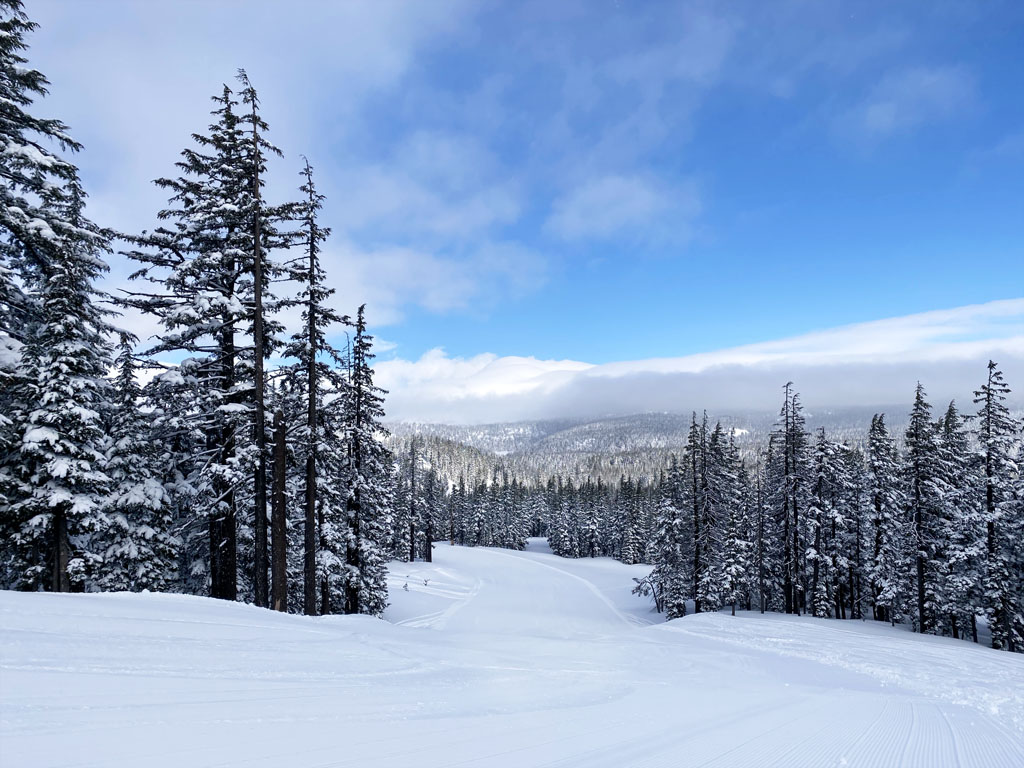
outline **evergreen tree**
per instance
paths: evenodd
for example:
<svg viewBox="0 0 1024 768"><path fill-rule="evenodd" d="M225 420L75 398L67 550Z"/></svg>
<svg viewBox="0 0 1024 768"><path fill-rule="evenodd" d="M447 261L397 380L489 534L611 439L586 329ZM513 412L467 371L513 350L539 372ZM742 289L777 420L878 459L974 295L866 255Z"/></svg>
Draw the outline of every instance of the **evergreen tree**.
<svg viewBox="0 0 1024 768"><path fill-rule="evenodd" d="M906 558L907 528L903 513L907 497L899 474L899 458L893 441L886 428L883 415L875 415L872 420L868 441L869 494L870 498L872 538L868 574L871 582L873 611L875 620L893 622L902 617L905 608Z"/></svg>
<svg viewBox="0 0 1024 768"><path fill-rule="evenodd" d="M306 257L291 264L291 278L303 286L296 300L302 308L302 328L292 336L283 353L296 361L290 370L295 389L304 396L303 426L294 431L301 445L300 452L304 460L303 610L308 616L316 613L317 557L318 550L317 511L325 497L335 496L327 502L327 508L340 510L342 506L338 499L339 457L344 448L343 438L339 436L339 417L331 413L332 407L325 405L325 398L344 399L348 388L343 373L348 361L327 339L329 329L349 324L348 318L338 314L329 304L335 291L325 285L326 277L320 259L322 244L330 235L330 229L320 226L318 219L324 198L316 189L312 168L307 159L301 174L304 180L300 189L304 200L295 208L300 219Z"/></svg>
<svg viewBox="0 0 1024 768"><path fill-rule="evenodd" d="M179 385L193 394L192 415L205 434L206 445L195 463L196 513L208 522L210 595L234 600L238 592L238 514L257 523L253 546L261 554L246 564L260 602L265 584L265 509L254 517L245 514L251 481L265 457L261 447L263 431L254 428L254 414L263 399L254 382L257 361L268 355L281 326L264 317L275 307L268 289L269 277L280 272L269 260L270 250L289 244L291 235L278 233L278 224L292 214L290 206L266 206L258 192L266 151L277 151L260 135L252 136L253 126L266 130L257 113L238 115L238 100L227 85L215 98L214 120L207 135L193 134L197 147L185 149L177 165L183 174L176 179L157 179L158 186L171 191L170 206L157 215L168 224L133 239L139 248L126 254L144 266L132 276L150 282L151 291L133 291L125 302L157 317L164 330L148 353L152 358L167 352L190 354L182 364ZM259 322L263 327L262 350L246 345ZM259 302L255 297L255 272L262 276ZM246 87L244 95L252 107L253 92Z"/></svg>
<svg viewBox="0 0 1024 768"><path fill-rule="evenodd" d="M364 306L360 306L357 314L352 349L352 371L348 397L349 459L346 509L348 524L348 575L345 606L346 613L382 614L387 605L385 542L389 525L389 510L391 506L391 456L379 438L387 433L380 421L384 415L383 400L384 391L374 385L371 365L373 337L367 333L364 315Z"/></svg>
<svg viewBox="0 0 1024 768"><path fill-rule="evenodd" d="M799 396L788 382L784 387L784 403L780 413L780 422L777 427L778 451L775 455L778 462L778 470L772 474L776 481L770 492L777 508L782 530L782 570L783 592L786 613L799 614L807 592L803 542L806 522L802 517L807 494L806 483L807 462L806 451L807 439Z"/></svg>
<svg viewBox="0 0 1024 768"><path fill-rule="evenodd" d="M936 615L945 601L940 591L944 582L945 552L947 545L944 539L946 528L943 524L943 501L947 492L943 484L938 427L931 419L931 406L926 402L924 388L918 382L914 403L905 437L906 451L905 469L909 518L913 527L913 537L916 591L916 620L918 631L922 633L934 631Z"/></svg>
<svg viewBox="0 0 1024 768"><path fill-rule="evenodd" d="M979 444L982 478L980 486L982 495L986 533L986 557L983 588L984 606L992 636L992 647L1017 651L1024 650L1024 604L1022 600L1021 581L1024 564L1024 545L1021 540L1024 533L1024 511L1019 498L1015 498L1014 480L1019 471L1015 460L1020 450L1017 441L1021 425L1010 416L1005 401L1010 392L997 365L990 360L987 380L975 393L974 403L978 405L976 435Z"/></svg>
<svg viewBox="0 0 1024 768"><path fill-rule="evenodd" d="M66 154L80 149L61 121L35 117L29 111L37 97L46 95L47 79L25 64L26 36L35 29L18 0L1 0L0 5L0 145L0 176L0 309L0 511L5 585L28 589L43 587L61 592L83 584L100 556L91 549L93 535L104 526L102 499L109 481L104 474L102 420L111 395L105 376L110 360L107 338L110 329L94 283L107 268L103 258L109 251L110 234L84 217L84 194L75 165L52 150L53 145Z"/></svg>
<svg viewBox="0 0 1024 768"><path fill-rule="evenodd" d="M682 470L674 457L661 487L660 498L655 510L654 537L652 548L654 568L651 579L656 591L656 602L665 610L668 620L686 615L686 600L688 589L686 581L685 550L683 542L684 530L687 525L681 501Z"/></svg>
<svg viewBox="0 0 1024 768"><path fill-rule="evenodd" d="M947 491L943 506L945 531L944 537L947 542L945 580L942 592L944 600L939 612L947 618L950 634L955 638L971 636L977 642L976 616L982 609L982 586L985 557L985 526L977 492L978 484L977 462L969 447L968 436L964 427L965 420L951 400L941 423L940 448L943 458L941 466L944 471L943 484Z"/></svg>
<svg viewBox="0 0 1024 768"><path fill-rule="evenodd" d="M726 455L726 464L730 476L735 478L732 492L733 500L726 507L722 546L723 602L730 605L734 616L737 602L749 609L752 560L754 545L752 539L751 523L756 500L752 498L751 487L747 470L740 460L735 441L735 433L731 430Z"/></svg>
<svg viewBox="0 0 1024 768"><path fill-rule="evenodd" d="M96 585L103 590L131 590L170 591L176 586L179 539L171 533L172 513L171 500L161 474L161 447L153 432L148 415L140 410L141 390L138 384L133 349L133 338L123 332L116 364L115 397L107 429L109 438L105 467L110 483L104 506L106 525L97 534L98 550L102 556L102 571Z"/></svg>

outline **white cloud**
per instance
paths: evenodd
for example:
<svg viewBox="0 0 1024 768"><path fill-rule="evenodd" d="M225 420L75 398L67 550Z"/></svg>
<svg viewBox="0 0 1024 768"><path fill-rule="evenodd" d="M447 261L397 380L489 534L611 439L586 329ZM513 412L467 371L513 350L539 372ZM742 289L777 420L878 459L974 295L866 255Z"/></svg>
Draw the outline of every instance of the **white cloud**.
<svg viewBox="0 0 1024 768"><path fill-rule="evenodd" d="M597 239L624 236L650 241L670 237L677 242L688 239L692 222L700 212L701 205L696 183L690 180L670 185L653 178L637 175L605 175L582 183L555 201L545 228L566 240Z"/></svg>
<svg viewBox="0 0 1024 768"><path fill-rule="evenodd" d="M452 358L437 348L416 361L394 360L377 364L377 383L390 391L387 406L391 419L472 423L566 416L620 415L645 411L708 408L756 409L774 407L779 386L792 378L803 392L805 401L822 405L873 405L906 402L917 380L924 382L938 403L947 398L968 398L984 374L984 362L991 356L1002 364L1012 386L1024 387L1024 299L1012 299L838 327L777 341L747 345L705 354L593 365L577 361L479 355L469 358Z"/></svg>
<svg viewBox="0 0 1024 768"><path fill-rule="evenodd" d="M350 234L386 233L391 238L452 244L476 240L505 225L514 223L520 216L522 191L512 176L502 169L496 157L476 139L468 135L419 131L399 143L386 162L357 166L333 174L332 183L341 193L345 204L331 207L336 227Z"/></svg>
<svg viewBox="0 0 1024 768"><path fill-rule="evenodd" d="M361 247L354 243L335 238L328 242L323 255L329 282L336 290L335 306L351 313L361 303L367 304L369 321L376 327L400 322L408 308L415 307L437 313L466 309L475 304L487 305L501 299L520 296L543 283L546 275L545 262L539 254L513 243L486 242L459 256L444 256L429 251L399 246Z"/></svg>
<svg viewBox="0 0 1024 768"><path fill-rule="evenodd" d="M847 113L840 128L842 132L869 139L878 139L905 132L925 123L948 119L969 108L975 100L975 86L973 77L961 67L940 66L910 68L888 74L875 87L863 102Z"/></svg>

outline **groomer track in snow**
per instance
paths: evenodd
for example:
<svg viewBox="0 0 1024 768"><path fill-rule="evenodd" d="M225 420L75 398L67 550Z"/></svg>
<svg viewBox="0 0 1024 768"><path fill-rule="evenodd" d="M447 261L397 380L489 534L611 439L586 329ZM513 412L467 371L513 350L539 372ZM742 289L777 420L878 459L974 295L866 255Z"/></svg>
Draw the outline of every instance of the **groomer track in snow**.
<svg viewBox="0 0 1024 768"><path fill-rule="evenodd" d="M1015 768L1024 765L1024 657L947 639L919 636L883 625L777 616L703 614L664 624L630 590L631 578L646 571L609 560L564 560L546 553L542 540L532 540L526 553L436 546L433 563L396 563L391 566L388 622L362 617L303 618L204 598L161 595L87 595L0 593L0 651L2 655L1 764L13 766L195 767L538 766L865 766Z"/></svg>

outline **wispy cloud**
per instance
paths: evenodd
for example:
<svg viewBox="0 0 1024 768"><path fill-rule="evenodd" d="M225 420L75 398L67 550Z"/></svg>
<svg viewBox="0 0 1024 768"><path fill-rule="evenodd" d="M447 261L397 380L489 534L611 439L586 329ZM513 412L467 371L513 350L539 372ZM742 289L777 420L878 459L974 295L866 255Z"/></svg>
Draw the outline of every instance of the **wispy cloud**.
<svg viewBox="0 0 1024 768"><path fill-rule="evenodd" d="M915 67L892 72L881 79L864 100L849 111L841 119L838 130L856 138L876 140L907 132L924 124L949 119L970 109L976 100L975 83L970 73L961 67L951 66Z"/></svg>
<svg viewBox="0 0 1024 768"><path fill-rule="evenodd" d="M442 314L468 308L474 304L491 304L505 299L518 297L539 287L546 279L546 263L540 254L514 243L495 241L475 244L472 249L458 256L439 255L432 251L400 246L362 247L350 241L330 241L323 255L331 284L336 290L336 305L347 308L366 303L375 326L387 326L400 322L411 307Z"/></svg>
<svg viewBox="0 0 1024 768"><path fill-rule="evenodd" d="M693 221L702 209L696 183L691 180L670 184L645 176L606 175L585 182L555 200L545 228L566 240L588 240L612 238L622 236L635 240L684 242L688 239Z"/></svg>
<svg viewBox="0 0 1024 768"><path fill-rule="evenodd" d="M785 339L676 358L660 358L593 365L577 361L479 355L469 358L450 357L438 348L413 361L397 359L376 366L378 382L389 391L388 414L399 420L467 422L490 422L571 415L616 415L655 410L682 410L705 407L743 409L773 407L778 386L792 378L803 390L806 401L823 405L882 404L906 401L917 379L923 381L937 398L968 396L983 374L983 364L991 355L1002 363L1011 381L1024 375L1024 299L1012 299L832 328Z"/></svg>

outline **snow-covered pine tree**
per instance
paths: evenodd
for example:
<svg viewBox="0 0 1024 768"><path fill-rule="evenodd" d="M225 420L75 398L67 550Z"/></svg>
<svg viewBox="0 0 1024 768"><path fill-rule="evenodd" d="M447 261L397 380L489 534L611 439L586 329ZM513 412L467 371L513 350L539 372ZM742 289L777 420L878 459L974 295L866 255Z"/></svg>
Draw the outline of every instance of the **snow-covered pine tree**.
<svg viewBox="0 0 1024 768"><path fill-rule="evenodd" d="M721 423L717 423L709 435L707 428L707 416L705 412L702 434L701 514L698 537L694 547L701 551L701 571L696 583L695 605L700 605L702 611L717 611L723 604L726 580L723 568L723 528L732 508L739 505L738 466L732 464L732 458L738 463L738 452L733 458L728 455L727 439Z"/></svg>
<svg viewBox="0 0 1024 768"><path fill-rule="evenodd" d="M941 420L939 449L942 454L943 483L946 489L943 505L945 531L944 538L947 542L945 580L942 591L944 602L940 610L953 638L970 637L977 641L977 628L976 617L983 609L982 588L985 557L985 526L979 496L977 492L979 478L977 457L970 449L964 420L952 400Z"/></svg>
<svg viewBox="0 0 1024 768"><path fill-rule="evenodd" d="M836 520L840 527L833 541L839 586L836 596L836 616L846 619L849 606L849 618L854 619L862 618L864 610L865 557L864 537L868 527L867 478L863 451L843 444L841 454L841 475L844 486L841 493L841 523L837 515Z"/></svg>
<svg viewBox="0 0 1024 768"><path fill-rule="evenodd" d="M102 419L109 402L109 386L105 377L110 361L107 316L93 283L107 268L102 256L110 251L110 234L84 217L84 195L76 166L53 151L73 152L80 148L60 121L35 117L29 111L37 97L46 95L47 79L25 64L26 37L35 27L17 0L1 0L0 7L0 116L0 260L0 432L0 533L3 539L3 584L28 589L43 587L61 592L83 584L99 557L92 549L92 536L104 526L101 500L108 481L102 470Z"/></svg>
<svg viewBox="0 0 1024 768"><path fill-rule="evenodd" d="M385 542L390 521L392 457L380 439L387 432L380 421L384 415L383 402L384 391L374 384L372 366L372 336L367 333L364 313L365 307L360 305L357 313L352 348L351 379L347 401L349 433L347 504L349 535L349 565L345 607L346 613L382 614L387 605Z"/></svg>
<svg viewBox="0 0 1024 768"><path fill-rule="evenodd" d="M784 402L775 433L778 437L776 459L779 467L771 475L775 481L775 487L769 489L769 496L774 500L782 526L782 569L783 591L786 612L800 614L807 593L803 541L806 522L802 517L805 511L807 491L807 437L799 396L794 390L791 381L784 385Z"/></svg>
<svg viewBox="0 0 1024 768"><path fill-rule="evenodd" d="M692 555L692 568L690 572L695 613L701 612L702 606L700 598L701 584L704 580L707 567L707 558L703 547L706 537L703 526L709 515L709 506L707 478L707 416L705 411L702 423L698 425L695 412L692 412L685 453L686 478L681 490L691 514L692 537L690 544Z"/></svg>
<svg viewBox="0 0 1024 768"><path fill-rule="evenodd" d="M643 562L646 536L644 516L644 507L639 483L633 481L623 476L620 482L619 498L623 516L623 525L621 549L618 556L625 564L634 564Z"/></svg>
<svg viewBox="0 0 1024 768"><path fill-rule="evenodd" d="M247 261L249 268L245 278L251 282L248 334L252 340L252 348L247 361L251 370L252 386L249 398L252 404L254 455L253 514L254 555L252 564L254 601L257 606L269 606L267 512L267 431L265 402L266 392L264 361L277 345L276 336L284 327L268 318L276 305L268 289L270 279L281 272L269 259L271 249L290 246L294 233L279 231L278 225L292 217L292 205L268 206L264 200L262 190L266 173L266 158L268 154L282 156L281 151L265 139L269 127L261 115L259 97L245 71L241 68L236 76L240 84L239 97L243 105L237 122L245 144L240 159L248 176L248 195L238 201L241 214L247 221L250 232L250 250ZM307 232L301 232L302 240L308 241ZM303 209L308 206L308 199L300 203Z"/></svg>
<svg viewBox="0 0 1024 768"><path fill-rule="evenodd" d="M655 598L656 604L665 610L668 620L686 615L686 600L689 590L684 539L689 524L683 507L682 496L682 485L685 481L683 470L673 455L665 480L661 483L660 496L654 512L654 528L651 549L654 568L650 579L656 592Z"/></svg>
<svg viewBox="0 0 1024 768"><path fill-rule="evenodd" d="M12 457L15 482L11 512L20 525L14 537L15 553L23 558L19 586L41 585L44 567L49 569L48 587L54 591L69 591L73 585L83 585L103 558L94 550L95 534L106 526L102 503L110 482L103 471L103 417L112 396L106 374L110 366L108 311L100 309L94 281L107 268L100 255L109 250L109 237L84 218L82 190L75 190L66 209L56 211L63 225L55 231L36 282L29 282L42 310L23 347L13 420L21 436L19 456Z"/></svg>
<svg viewBox="0 0 1024 768"><path fill-rule="evenodd" d="M188 353L173 381L194 395L191 415L205 435L205 445L194 463L191 483L196 491L193 512L208 523L208 578L210 596L233 600L237 597L237 489L245 479L239 468L241 450L249 440L245 426L249 408L244 402L245 382L239 380L237 357L240 351L236 338L246 314L243 302L245 261L251 250L249 221L240 214L238 202L248 196L251 176L244 164L244 140L235 109L238 103L226 85L220 95L213 97L215 120L208 135L193 135L199 149L185 149L177 166L184 174L176 179L158 179L157 185L171 191L170 207L161 211L157 217L170 223L136 239L147 250L132 250L127 255L144 266L132 276L147 280L152 292L132 291L126 302L157 317L164 330L147 354L153 358L166 353Z"/></svg>
<svg viewBox="0 0 1024 768"><path fill-rule="evenodd" d="M328 287L320 256L322 244L330 235L330 229L320 226L318 218L324 199L315 186L312 167L307 160L302 171L301 202L296 206L305 255L290 264L291 278L302 286L296 301L302 308L302 327L291 338L284 351L285 356L297 361L288 369L294 389L303 402L302 426L291 430L298 446L299 460L304 463L303 496L304 522L303 553L303 609L308 616L316 613L318 533L317 509L324 506L319 500L328 497L323 515L335 510L341 515L344 501L339 492L340 462L345 449L344 436L338 432L339 425L325 402L326 398L336 399L335 411L346 400L347 384L343 372L348 365L342 354L326 337L329 329L349 325L349 319L337 313L329 304L335 290Z"/></svg>
<svg viewBox="0 0 1024 768"><path fill-rule="evenodd" d="M871 585L873 613L876 620L894 622L904 615L907 589L907 550L908 532L904 514L906 495L900 473L899 458L895 445L886 427L883 413L873 416L868 438L868 477L871 512L871 553L869 558L868 573Z"/></svg>
<svg viewBox="0 0 1024 768"><path fill-rule="evenodd" d="M122 331L117 355L113 402L107 426L108 444L106 454L105 471L110 480L109 491L103 502L107 525L97 534L97 550L102 556L102 567L95 586L105 591L172 591L177 583L178 549L181 541L172 533L173 513L170 496L163 481L162 448L152 429L150 414L140 410L141 393L133 351L137 339Z"/></svg>
<svg viewBox="0 0 1024 768"><path fill-rule="evenodd" d="M722 544L721 570L723 579L722 602L730 606L734 616L737 604L749 609L753 543L751 533L751 526L753 502L748 472L741 460L735 440L735 430L730 430L724 457L730 495L733 500L726 504Z"/></svg>
<svg viewBox="0 0 1024 768"><path fill-rule="evenodd" d="M993 648L1024 652L1024 596L1021 591L1024 565L1024 510L1021 499L1015 498L1015 480L1019 473L1018 465L1020 424L1011 417L1005 401L1011 391L995 362L989 360L987 381L975 392L974 402L979 408L976 415L976 436L979 446L982 479L980 485L986 530L986 556L983 587L984 605L990 628Z"/></svg>
<svg viewBox="0 0 1024 768"><path fill-rule="evenodd" d="M927 403L923 386L918 382L909 423L905 436L906 454L904 471L906 479L908 510L913 529L913 538L916 596L916 624L919 632L923 633L936 631L936 620L944 602L942 587L945 583L947 528L944 524L944 501L947 495L944 483L943 456L940 450L938 425L931 420L931 406Z"/></svg>
<svg viewBox="0 0 1024 768"><path fill-rule="evenodd" d="M847 558L844 552L846 522L848 517L847 504L849 482L846 473L847 463L844 459L845 447L831 441L821 427L814 447L812 461L811 495L806 518L810 524L811 543L805 554L811 569L810 595L812 612L819 617L839 616L841 609L840 589L842 585L840 576L847 568Z"/></svg>
<svg viewBox="0 0 1024 768"><path fill-rule="evenodd" d="M182 173L177 179L157 179L157 185L172 192L168 208L157 215L165 224L132 240L138 248L126 254L143 266L132 277L145 279L153 288L131 292L124 302L156 316L164 329L147 354L152 358L169 352L190 354L179 368L178 385L193 394L192 417L204 432L206 444L194 464L195 514L205 519L208 529L210 595L234 600L238 593L238 521L252 520L247 493L260 456L253 426L255 358L268 354L280 326L264 316L263 349L258 355L251 343L257 311L254 289L255 256L259 256L263 287L260 300L262 316L275 306L266 285L276 271L268 252L289 243L292 235L278 232L278 224L291 214L291 206L267 206L256 192L266 153L274 150L261 135L252 138L251 124L254 119L265 129L258 116L239 114L236 96L227 85L215 98L214 121L207 134L193 134L197 147L185 149L177 165ZM243 561L244 573L254 575L254 560ZM260 248L255 245L256 228L260 235Z"/></svg>

